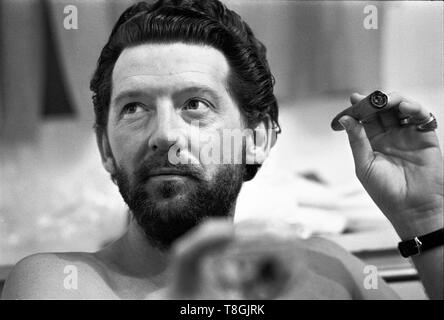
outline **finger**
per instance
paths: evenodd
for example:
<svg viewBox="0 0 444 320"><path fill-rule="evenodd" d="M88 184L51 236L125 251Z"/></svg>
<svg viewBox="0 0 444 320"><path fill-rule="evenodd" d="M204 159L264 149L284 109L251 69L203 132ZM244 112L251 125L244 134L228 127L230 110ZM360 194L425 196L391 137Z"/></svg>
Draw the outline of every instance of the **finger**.
<svg viewBox="0 0 444 320"><path fill-rule="evenodd" d="M385 133L385 129L380 116L376 113L372 118L362 122L362 124L365 130L368 139L371 140L376 136Z"/></svg>
<svg viewBox="0 0 444 320"><path fill-rule="evenodd" d="M361 176L361 173L365 172L371 163L374 157L372 148L363 125L353 118L348 116L343 116L339 121L344 127L347 133L352 151L353 157L354 157L355 167L358 178Z"/></svg>
<svg viewBox="0 0 444 320"><path fill-rule="evenodd" d="M229 244L233 238L234 230L232 223L224 219L219 220L213 219L203 224L182 239L176 245L174 249L174 269L173 292L180 297L189 297L194 295L198 291L201 280L200 264L203 257L215 250L219 250Z"/></svg>
<svg viewBox="0 0 444 320"><path fill-rule="evenodd" d="M350 102L353 104L357 103L366 97L364 96L366 95L364 95L357 93L353 93L350 97Z"/></svg>
<svg viewBox="0 0 444 320"><path fill-rule="evenodd" d="M422 107L419 103L410 101L404 101L400 103L399 108L400 112L404 117L409 116L410 116L413 123L420 123L430 118L430 112L425 109L427 108Z"/></svg>
<svg viewBox="0 0 444 320"><path fill-rule="evenodd" d="M388 105L391 107L396 107L403 101L407 101L408 99L399 93L397 92L392 92L388 94L387 93L388 99Z"/></svg>
<svg viewBox="0 0 444 320"><path fill-rule="evenodd" d="M385 112L382 112L378 114L379 119L380 117L380 122L385 131L386 131L391 128L400 126L399 125L399 111L394 108L392 108Z"/></svg>
<svg viewBox="0 0 444 320"><path fill-rule="evenodd" d="M401 107L400 109L401 104L405 102L409 103L413 103L414 101L398 92L390 92L392 93L388 94L389 99L388 104L396 110L398 111L398 118L404 118L408 116L408 115L403 113Z"/></svg>
<svg viewBox="0 0 444 320"><path fill-rule="evenodd" d="M361 100L365 98L366 97L358 93L354 93L350 96L350 100L353 106L349 107L336 115L333 119L331 123L331 128L336 131L338 131L343 130L343 126L338 122L339 119L345 115L351 116L359 119L359 115L354 112L356 110L355 105L359 103Z"/></svg>

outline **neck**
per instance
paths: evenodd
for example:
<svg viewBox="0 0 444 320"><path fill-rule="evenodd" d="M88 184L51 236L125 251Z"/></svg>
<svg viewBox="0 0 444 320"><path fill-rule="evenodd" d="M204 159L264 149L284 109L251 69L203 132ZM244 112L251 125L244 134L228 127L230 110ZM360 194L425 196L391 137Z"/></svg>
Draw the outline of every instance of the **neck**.
<svg viewBox="0 0 444 320"><path fill-rule="evenodd" d="M127 274L139 277L148 278L159 276L167 269L168 263L168 252L161 251L150 244L143 232L135 220L131 217L127 232L109 248L115 258L115 263Z"/></svg>
<svg viewBox="0 0 444 320"><path fill-rule="evenodd" d="M154 278L158 277L162 279L168 277L169 272L164 272L167 270L169 261L169 252L161 250L151 244L146 237L143 231L131 214L129 225L125 234L119 239L108 247L101 251L100 255L110 261L123 273L132 276L142 278ZM234 203L228 216L233 220L236 203Z"/></svg>

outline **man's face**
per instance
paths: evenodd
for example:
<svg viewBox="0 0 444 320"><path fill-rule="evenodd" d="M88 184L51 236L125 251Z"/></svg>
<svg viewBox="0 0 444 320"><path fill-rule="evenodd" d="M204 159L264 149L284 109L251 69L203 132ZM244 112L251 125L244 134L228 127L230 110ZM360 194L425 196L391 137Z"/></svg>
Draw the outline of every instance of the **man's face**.
<svg viewBox="0 0 444 320"><path fill-rule="evenodd" d="M172 242L206 217L231 215L234 208L236 199L242 184L244 165L210 163L203 161L200 152L205 143L216 136L222 136L222 129L243 129L243 123L239 109L227 90L228 85L229 65L223 54L212 47L177 43L173 44L146 44L125 49L116 62L112 76L112 90L107 130L109 146L115 169L112 173L127 204L150 241L158 247L167 248ZM170 160L172 147L183 164L172 164ZM232 154L241 154L241 144Z"/></svg>

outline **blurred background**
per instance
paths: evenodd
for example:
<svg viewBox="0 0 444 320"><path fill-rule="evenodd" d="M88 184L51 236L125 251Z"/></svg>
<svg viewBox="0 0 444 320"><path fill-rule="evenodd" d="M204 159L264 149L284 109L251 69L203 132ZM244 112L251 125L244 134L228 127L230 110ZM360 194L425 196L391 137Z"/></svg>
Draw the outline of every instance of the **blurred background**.
<svg viewBox="0 0 444 320"><path fill-rule="evenodd" d="M398 91L420 102L434 112L440 124L444 123L443 57L443 2L388 2L364 1L356 2L254 1L226 0L226 4L241 15L267 47L269 63L276 80L276 93L280 106L280 121L283 130L271 155L255 179L245 184L238 202L237 220L250 218L279 219L299 225L304 236L315 233L338 239L349 249L357 250L397 244L388 223L360 186L354 175L354 166L346 134L330 130L330 121L340 111L349 105L348 96L354 92L369 94L372 90ZM112 27L123 10L135 1L75 0L1 0L0 5L0 266L13 264L26 255L43 251L94 251L116 238L124 231L127 219L126 208L116 187L102 167L93 131L94 116L89 85L100 51L107 40ZM64 20L72 11L64 11L68 5L74 5L77 11L77 29L65 29ZM364 22L372 12L373 16L370 30ZM437 131L442 143L442 128Z"/></svg>

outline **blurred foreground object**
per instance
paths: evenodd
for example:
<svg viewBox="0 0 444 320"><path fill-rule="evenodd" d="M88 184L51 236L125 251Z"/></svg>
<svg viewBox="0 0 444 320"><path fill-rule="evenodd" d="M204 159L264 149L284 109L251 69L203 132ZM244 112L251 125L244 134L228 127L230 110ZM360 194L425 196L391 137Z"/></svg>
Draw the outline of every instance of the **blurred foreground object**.
<svg viewBox="0 0 444 320"><path fill-rule="evenodd" d="M324 239L318 238L303 239L293 225L268 221L247 221L234 225L228 220L210 219L186 235L176 243L171 267L172 281L169 286L147 297L157 299L315 299L350 299L355 298L356 281L346 267L348 258L343 256L346 252Z"/></svg>
<svg viewBox="0 0 444 320"><path fill-rule="evenodd" d="M291 297L292 288L305 276L304 253L298 242L297 233L288 225L283 224L278 227L276 224L270 225L244 223L237 226L235 233L235 240L219 252L210 253L203 261L203 271L205 280L213 290L219 294L222 292L225 298L234 299L271 299Z"/></svg>

